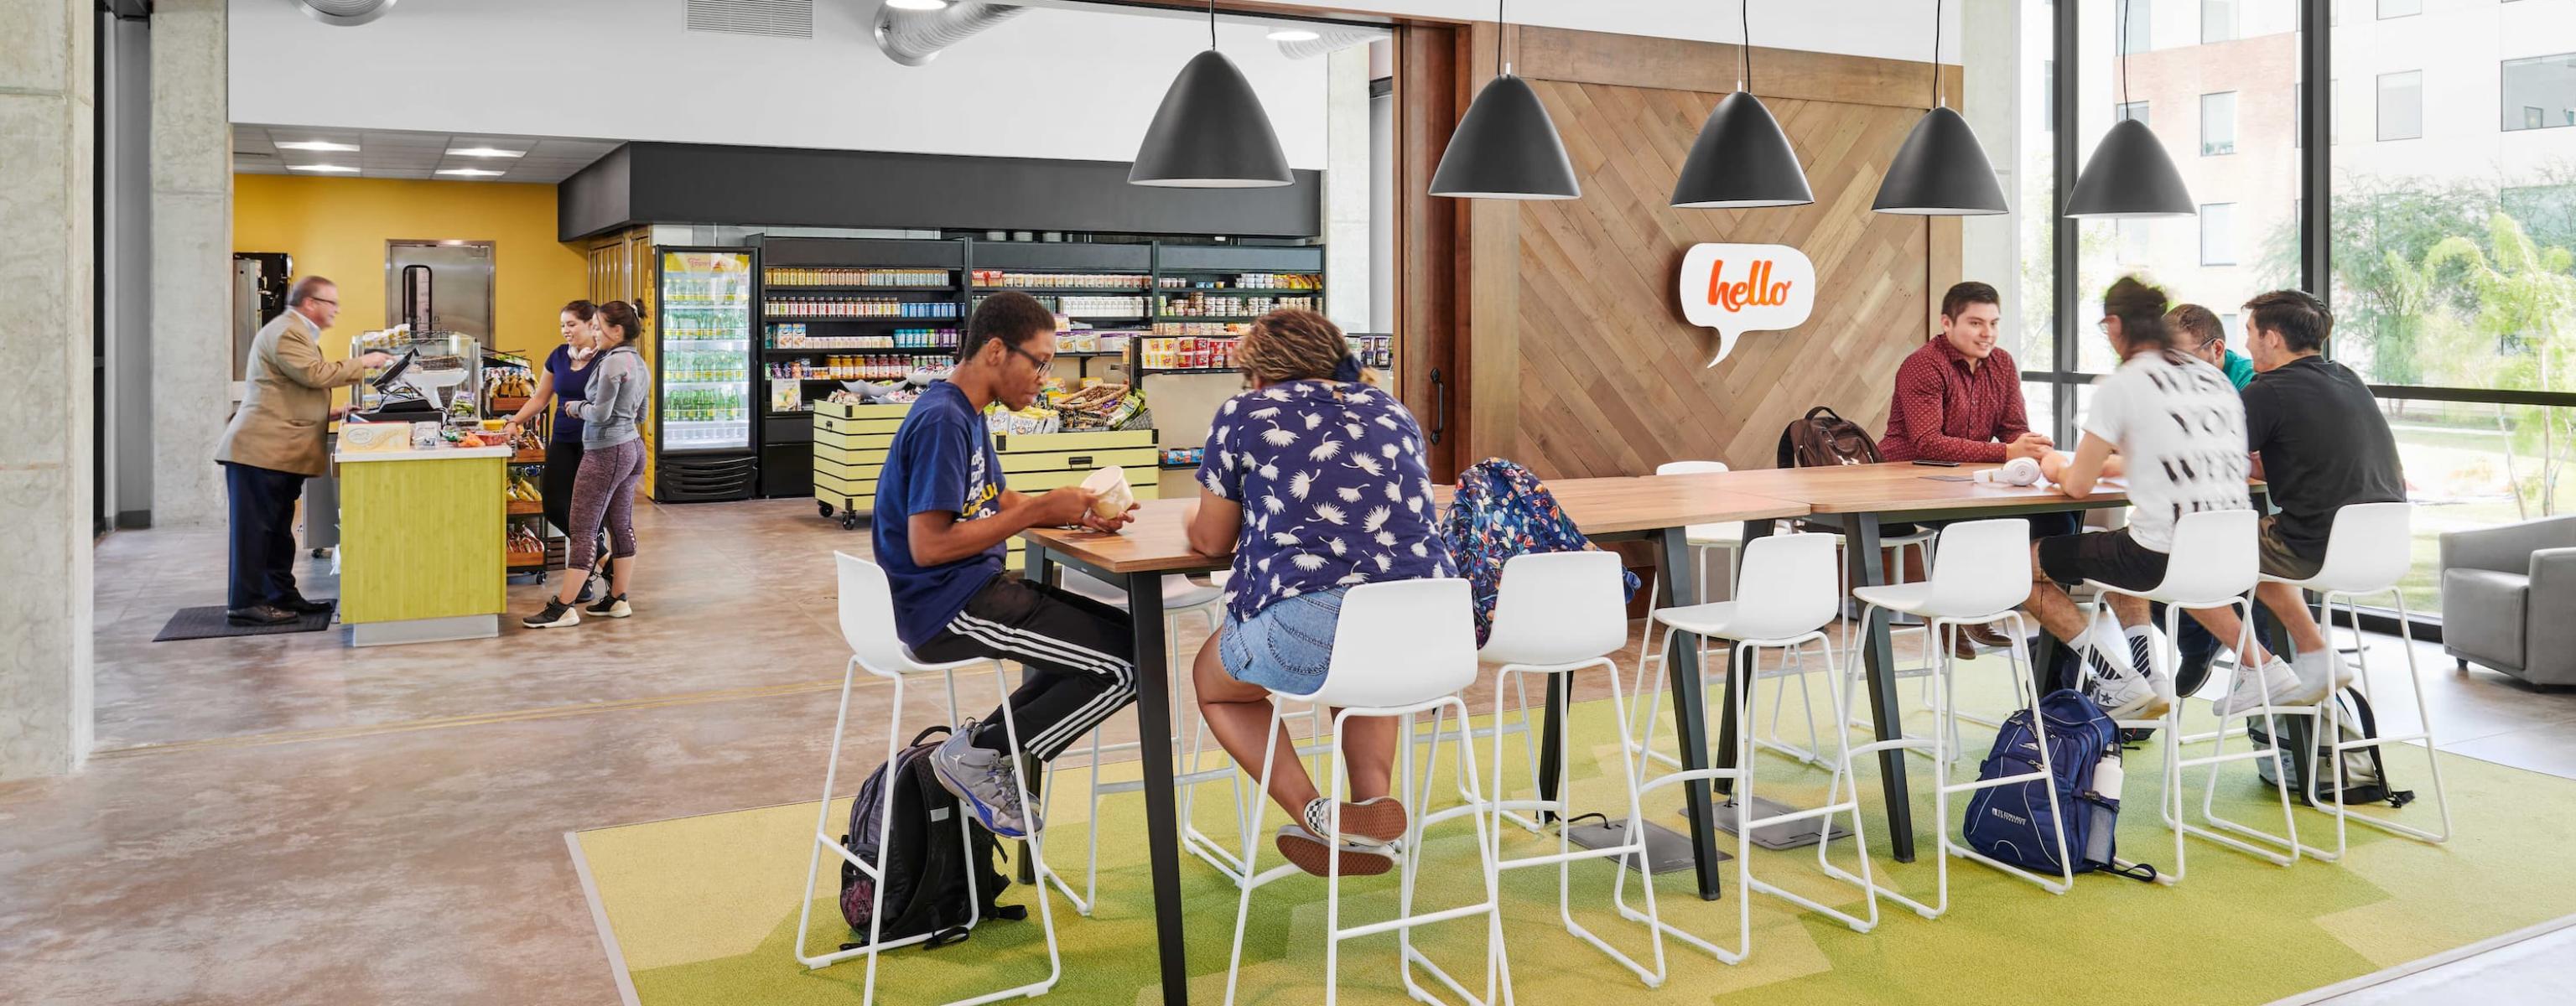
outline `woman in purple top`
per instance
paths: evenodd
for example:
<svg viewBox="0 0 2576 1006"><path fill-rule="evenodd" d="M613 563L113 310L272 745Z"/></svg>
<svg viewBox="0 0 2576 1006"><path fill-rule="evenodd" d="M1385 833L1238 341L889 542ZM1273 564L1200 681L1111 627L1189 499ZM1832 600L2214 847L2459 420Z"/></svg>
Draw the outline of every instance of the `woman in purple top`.
<svg viewBox="0 0 2576 1006"><path fill-rule="evenodd" d="M1457 575L1441 534L1419 428L1410 414L1350 357L1345 334L1318 313L1292 309L1273 312L1254 324L1235 352L1250 389L1223 403L1214 419L1200 470L1201 500L1188 519L1188 540L1201 553L1234 555L1226 623L1199 653L1194 673L1198 703L1219 743L1248 771L1261 763L1268 735L1271 693L1311 694L1324 682L1345 591L1353 584ZM1397 730L1392 719L1352 720L1344 744L1354 802L1342 804L1342 874L1381 874L1394 865L1387 846L1405 831L1405 810L1389 793ZM1308 872L1323 875L1332 856L1323 839L1332 809L1282 736L1269 793L1295 820L1276 837L1281 853Z"/></svg>
<svg viewBox="0 0 2576 1006"><path fill-rule="evenodd" d="M587 300L573 300L561 310L559 324L564 342L547 355L528 401L507 419L505 430L514 442L521 428L541 412L553 410L545 462L538 474L545 519L561 533L570 533L573 489L583 454L583 421L567 406L586 398L590 361L598 344L598 306ZM578 601L591 601L595 584L586 581Z"/></svg>

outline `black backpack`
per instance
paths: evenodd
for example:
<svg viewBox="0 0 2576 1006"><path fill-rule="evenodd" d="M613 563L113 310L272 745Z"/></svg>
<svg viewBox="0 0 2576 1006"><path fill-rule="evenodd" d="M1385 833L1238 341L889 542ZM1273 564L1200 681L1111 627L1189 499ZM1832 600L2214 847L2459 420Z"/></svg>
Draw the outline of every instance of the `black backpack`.
<svg viewBox="0 0 2576 1006"><path fill-rule="evenodd" d="M2393 807L2404 807L2416 797L2412 790L2395 790L2386 772L2380 745L2343 751L2343 790L2339 795L2332 790L2334 779L2331 754L2316 738L2319 718L2306 716L2277 717L2283 741L2281 763L2288 772L2287 786L2294 798L2307 804L2309 777L2316 779L2319 799L2348 806L2384 802ZM2378 737L2372 706L2357 692L2348 688L2337 691L2331 699L2340 705L2338 731L2344 742ZM2262 717L2248 717L2248 734L2253 743L2274 747ZM2273 760L2257 759L2258 776L2264 789L2274 786Z"/></svg>
<svg viewBox="0 0 2576 1006"><path fill-rule="evenodd" d="M1884 460L1873 438L1860 426L1838 415L1829 407L1820 405L1810 409L1801 419L1792 422L1784 430L1777 445L1775 466L1781 468L1818 467L1877 463Z"/></svg>
<svg viewBox="0 0 2576 1006"><path fill-rule="evenodd" d="M929 757L950 728L936 725L921 732L892 762L871 773L854 800L847 833L841 837L841 845L864 862L877 863L877 842L885 812L885 786L896 787L883 865L885 914L880 938L888 942L928 934L934 935L922 945L931 949L967 939L969 924L978 919L1025 919L1028 911L1022 906L998 906L995 901L1010 881L992 865L1001 848L989 830L967 825L971 818L934 776ZM841 866L841 909L860 942L842 944L844 951L866 945L877 881L844 859Z"/></svg>

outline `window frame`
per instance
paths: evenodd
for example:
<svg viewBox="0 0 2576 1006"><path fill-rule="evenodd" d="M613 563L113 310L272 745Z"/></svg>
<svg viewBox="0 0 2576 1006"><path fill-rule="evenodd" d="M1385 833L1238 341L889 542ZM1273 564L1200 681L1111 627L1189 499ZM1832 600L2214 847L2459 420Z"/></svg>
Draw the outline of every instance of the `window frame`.
<svg viewBox="0 0 2576 1006"><path fill-rule="evenodd" d="M2547 122L2548 107L2527 105L2520 109L2526 113L2541 112L2539 125L2515 125L2512 115L2513 108L2507 77L2511 67L2519 63L2535 63L2547 60L2564 60L2569 61L2571 74L2576 74L2576 52L2566 52L2512 58L2499 60L2498 81L2499 132L2531 132L2551 129L2576 127L2576 120L2554 123Z"/></svg>
<svg viewBox="0 0 2576 1006"><path fill-rule="evenodd" d="M2200 94L2200 157L2232 156L2236 154L2236 141L2238 121L2239 94L2238 90L2216 91ZM2210 99L2221 97L2226 98L2227 135L2224 142L2224 149L2213 152L2213 143L2210 130L2212 117L2210 113Z"/></svg>
<svg viewBox="0 0 2576 1006"><path fill-rule="evenodd" d="M2198 209L2199 265L2204 266L2235 266L2240 264L2237 260L2234 213L2238 203L2232 202L2200 203ZM2212 260L2211 255L2211 242L2210 211L2224 206L2224 225L2220 230L2220 236L2224 238L2224 260Z"/></svg>
<svg viewBox="0 0 2576 1006"><path fill-rule="evenodd" d="M2379 74L2374 77L2374 142L2399 142L2422 139L2424 135L2424 69L2402 70ZM2414 131L2411 135L2389 136L2387 116L2388 82L2393 77L2414 77Z"/></svg>

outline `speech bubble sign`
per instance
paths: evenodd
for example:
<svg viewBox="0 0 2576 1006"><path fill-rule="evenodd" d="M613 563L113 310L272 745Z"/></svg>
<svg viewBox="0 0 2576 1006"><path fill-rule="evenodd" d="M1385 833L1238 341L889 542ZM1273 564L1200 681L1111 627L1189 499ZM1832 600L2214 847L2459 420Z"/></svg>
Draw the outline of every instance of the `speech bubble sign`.
<svg viewBox="0 0 2576 1006"><path fill-rule="evenodd" d="M1815 271L1812 262L1798 249L1781 245L1701 243L1687 251L1679 275L1678 294L1684 314L1691 324L1715 330L1720 340L1716 354L1707 365L1713 367L1728 356L1739 336L1746 331L1774 331L1794 328L1809 320L1815 297Z"/></svg>

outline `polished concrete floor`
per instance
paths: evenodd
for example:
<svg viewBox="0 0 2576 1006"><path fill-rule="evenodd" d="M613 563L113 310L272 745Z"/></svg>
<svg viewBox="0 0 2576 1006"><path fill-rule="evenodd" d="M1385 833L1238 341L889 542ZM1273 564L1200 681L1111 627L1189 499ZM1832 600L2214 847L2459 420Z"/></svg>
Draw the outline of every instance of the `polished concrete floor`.
<svg viewBox="0 0 2576 1006"><path fill-rule="evenodd" d="M149 641L173 610L222 601L223 537L215 528L119 533L99 543L97 576L98 752L78 775L0 786L0 1003L610 1003L618 996L563 840L565 831L813 798L847 650L836 634L831 550L865 551L866 536L819 520L808 501L640 508L646 567L634 590L636 617L539 632L509 626L497 640L349 650L336 632L163 643ZM2459 674L2429 646L2421 660L2430 713L2448 751L2576 778L2576 693L2534 690L2485 670ZM2474 972L2434 969L2408 981L2504 981L2485 1003L2517 1002L2510 983L2563 956L2498 953ZM889 693L865 686L853 701L854 722L881 722ZM2416 719L2411 697L2382 702L2393 730ZM512 587L513 618L538 606L543 587ZM305 583L315 597L335 593L318 564ZM908 718L942 718L925 700L906 704ZM2390 661L2401 644L2383 638L2373 654ZM1122 716L1111 737L1133 733Z"/></svg>

